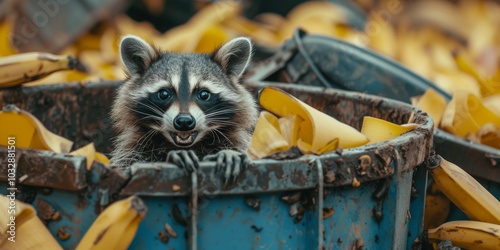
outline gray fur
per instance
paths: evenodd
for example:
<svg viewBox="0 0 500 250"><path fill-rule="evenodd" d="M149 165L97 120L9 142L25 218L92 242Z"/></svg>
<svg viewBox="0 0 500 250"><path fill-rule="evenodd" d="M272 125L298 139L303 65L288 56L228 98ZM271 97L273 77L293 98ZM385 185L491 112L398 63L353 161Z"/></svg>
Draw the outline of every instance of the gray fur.
<svg viewBox="0 0 500 250"><path fill-rule="evenodd" d="M111 116L117 135L115 142L115 148L111 155L111 164L116 167L125 168L136 162L165 161L169 151L183 149L191 149L200 157L225 149L232 149L243 153L251 138L258 116L256 104L252 94L239 83L240 77L246 68L251 57L252 46L248 38L236 38L221 47L211 54L190 54L168 53L162 52L149 45L145 46L142 40L133 36L126 36L121 43L120 52L129 77L119 89L112 108ZM202 138L188 148L179 148L166 134L165 127L158 124L170 123L168 114L161 117L162 121L157 117L146 123L134 109L134 105L149 94L154 86L165 83L165 87L182 83L175 82L183 72L187 74L187 79L198 79L198 82L206 81L223 90L219 95L222 101L230 106L234 114L229 121L219 123L221 133L199 124L203 130L198 137L203 134ZM188 82L191 88L197 86L197 82ZM143 64L133 59L142 58ZM210 118L206 118L206 123L209 123ZM210 124L218 122L212 120ZM170 112L168 108L165 113Z"/></svg>

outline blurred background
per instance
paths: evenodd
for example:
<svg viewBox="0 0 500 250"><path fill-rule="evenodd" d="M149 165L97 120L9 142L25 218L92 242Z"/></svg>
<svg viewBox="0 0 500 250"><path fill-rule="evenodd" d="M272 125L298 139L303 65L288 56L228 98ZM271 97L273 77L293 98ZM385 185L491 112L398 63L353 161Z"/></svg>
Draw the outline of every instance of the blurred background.
<svg viewBox="0 0 500 250"><path fill-rule="evenodd" d="M499 1L446 1L348 0L314 1L295 0L283 1L243 0L107 0L103 1L93 0L70 1L66 0L38 0L28 1L0 0L0 57L23 52L34 51L73 55L83 64L85 71L61 71L27 85L123 79L124 75L118 55L118 41L122 35L135 34L163 49L174 52L211 52L214 48L236 36L247 36L252 38L256 46L254 61L259 61L273 55L287 39L291 37L296 28L301 28L311 34L320 34L349 42L357 46L368 48L399 62L452 95L458 92L472 94L485 106L500 117L500 6ZM491 126L486 131L459 135L470 140L500 148L499 129ZM486 142L479 137L493 133L493 142ZM433 117L438 125L441 117Z"/></svg>

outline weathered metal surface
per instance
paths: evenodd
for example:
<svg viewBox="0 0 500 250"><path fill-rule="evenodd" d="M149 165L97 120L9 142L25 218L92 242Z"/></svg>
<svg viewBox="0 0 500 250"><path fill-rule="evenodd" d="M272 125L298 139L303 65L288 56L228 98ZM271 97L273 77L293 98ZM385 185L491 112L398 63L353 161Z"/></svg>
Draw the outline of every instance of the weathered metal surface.
<svg viewBox="0 0 500 250"><path fill-rule="evenodd" d="M415 167L427 157L431 145L433 124L425 114L405 104L360 94L349 93L325 88L297 86L284 84L278 86L291 94L341 121L360 129L363 116L369 115L401 124L406 123L413 113L415 120L421 127L398 138L384 143L370 145L354 149L344 149L320 157L308 156L293 160L257 160L241 175L236 183L224 189L220 175L215 175L214 165L203 163L197 181L198 202L193 202L191 176L175 166L164 163L137 164L132 167L130 179L125 173L107 168L96 162L86 177L87 187L78 191L67 191L55 188L48 192L39 187L24 187L25 199L35 205L44 204L40 208L48 218L59 212L61 219L48 221L48 228L54 236L62 231L71 235L66 241L58 240L64 248L74 248L92 222L103 209L118 198L134 194L140 194L150 210L141 225L130 249L169 247L179 249L188 248L190 237L199 249L218 248L283 248L306 249L324 246L328 248L349 248L356 246L372 249L377 247L401 249L406 246L409 229L414 236L421 227L421 220L412 220L407 216L412 204L423 205L423 195L411 202L411 182ZM94 140L102 152L109 152L109 144L112 134L107 116L114 92L119 82L83 85L75 84L38 87L22 87L0 91L1 104L13 103L33 113L51 130L64 135L69 135L79 146ZM188 233L188 225L192 226L193 206L197 207L197 234ZM387 180L387 194L374 199L372 193L380 193L378 182ZM243 195L253 195L259 202L258 209L248 206ZM166 223L177 233L178 237L164 237ZM291 205L281 200L284 195L299 199ZM62 117L66 117L71 114L72 124L64 127ZM255 92L264 85L255 83L247 86ZM371 158L371 164L363 166L361 160ZM37 105L35 96L48 102ZM329 215L323 219L323 209L329 210ZM358 188L351 187L355 179L359 184ZM381 216L374 216L374 211Z"/></svg>
<svg viewBox="0 0 500 250"><path fill-rule="evenodd" d="M500 150L462 139L442 131L438 130L435 134L434 139L434 146L438 154L449 161L459 166L474 177L478 177L490 180L500 185Z"/></svg>
<svg viewBox="0 0 500 250"><path fill-rule="evenodd" d="M224 189L224 183L222 179L222 173L215 174L215 165L210 163L201 163L199 171L199 195L230 195L242 194L272 192L313 188L317 185L318 177L310 169L312 166L306 161L281 162L273 160L261 160L252 162L245 171L241 173L235 183ZM130 195L134 194L150 196L189 196L192 192L190 179L186 171L174 165L166 163L139 163L132 166L132 177L122 191L120 195Z"/></svg>
<svg viewBox="0 0 500 250"><path fill-rule="evenodd" d="M85 157L53 153L53 152L28 149L18 149L16 151L17 158L16 161L17 165L16 172L16 183L22 178L22 185L28 185L76 191L83 189L87 185L86 178L86 161ZM7 147L0 147L0 181L5 182L8 180L8 174L6 161L7 157Z"/></svg>

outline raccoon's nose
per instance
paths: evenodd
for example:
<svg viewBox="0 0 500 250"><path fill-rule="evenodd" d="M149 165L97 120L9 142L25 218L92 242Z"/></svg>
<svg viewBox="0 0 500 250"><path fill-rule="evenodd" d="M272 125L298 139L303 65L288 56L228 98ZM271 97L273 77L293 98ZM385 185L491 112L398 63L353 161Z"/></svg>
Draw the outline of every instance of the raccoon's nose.
<svg viewBox="0 0 500 250"><path fill-rule="evenodd" d="M175 117L174 121L173 121L175 129L182 131L187 131L191 130L195 127L196 123L196 121L192 115L188 114L179 114L179 115Z"/></svg>

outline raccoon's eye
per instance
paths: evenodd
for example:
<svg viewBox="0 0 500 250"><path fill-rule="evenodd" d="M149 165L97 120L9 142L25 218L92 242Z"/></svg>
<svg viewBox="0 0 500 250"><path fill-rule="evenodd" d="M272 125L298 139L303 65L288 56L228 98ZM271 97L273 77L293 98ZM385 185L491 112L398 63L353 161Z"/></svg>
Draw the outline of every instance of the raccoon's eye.
<svg viewBox="0 0 500 250"><path fill-rule="evenodd" d="M198 94L198 98L201 100L206 101L210 99L211 95L211 93L206 90L201 90Z"/></svg>
<svg viewBox="0 0 500 250"><path fill-rule="evenodd" d="M158 91L157 95L160 100L166 100L170 98L171 96L171 95L170 91L165 89L162 89Z"/></svg>

